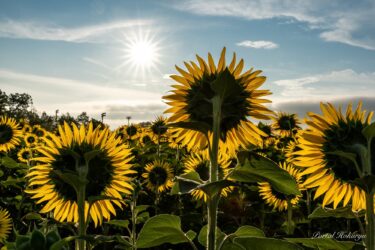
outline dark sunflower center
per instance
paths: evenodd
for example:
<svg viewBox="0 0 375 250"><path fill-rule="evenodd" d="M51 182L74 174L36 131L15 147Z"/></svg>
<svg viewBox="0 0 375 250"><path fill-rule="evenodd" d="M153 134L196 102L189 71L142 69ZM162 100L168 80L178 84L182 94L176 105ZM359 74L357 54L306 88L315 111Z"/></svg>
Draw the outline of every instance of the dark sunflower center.
<svg viewBox="0 0 375 250"><path fill-rule="evenodd" d="M39 137L43 137L45 133L44 132L43 130L38 130L34 133Z"/></svg>
<svg viewBox="0 0 375 250"><path fill-rule="evenodd" d="M0 127L0 144L4 144L10 142L13 136L13 131L11 127L5 124L1 124Z"/></svg>
<svg viewBox="0 0 375 250"><path fill-rule="evenodd" d="M361 132L363 128L363 123L356 121L350 121L346 122L342 121L339 121L338 124L332 125L331 124L330 128L324 131L324 137L326 141L323 145L322 150L325 156L326 166L332 169L336 177L340 178L345 181L353 180L359 177L356 170L355 164L350 160L346 158L331 154L330 153L337 151L351 152L357 154L356 160L359 165L361 164L360 156L353 150L352 145L358 144L367 145L366 139Z"/></svg>
<svg viewBox="0 0 375 250"><path fill-rule="evenodd" d="M149 180L152 185L157 186L163 185L167 180L168 176L167 170L164 168L160 166L156 166L150 171L149 176Z"/></svg>
<svg viewBox="0 0 375 250"><path fill-rule="evenodd" d="M34 137L35 136L28 136L26 140L27 140L28 143L34 143L36 141Z"/></svg>
<svg viewBox="0 0 375 250"><path fill-rule="evenodd" d="M151 141L151 140L150 136L146 135L147 136L142 137L142 143L146 143L145 144Z"/></svg>
<svg viewBox="0 0 375 250"><path fill-rule="evenodd" d="M186 97L187 101L187 112L189 115L191 120L201 122L207 124L211 129L213 124L213 108L211 100L214 97L215 93L211 87L212 83L217 80L218 74L204 74L202 78L197 80L190 88ZM241 79L231 79L234 81L232 88L225 97L222 103L221 110L221 136L225 141L225 136L229 130L238 126L242 120L246 120L246 116L248 115L249 105L247 98L251 95L245 89L245 87L240 83Z"/></svg>
<svg viewBox="0 0 375 250"><path fill-rule="evenodd" d="M278 124L280 129L283 130L290 130L296 127L296 122L294 118L290 116L281 116L278 120Z"/></svg>
<svg viewBox="0 0 375 250"><path fill-rule="evenodd" d="M23 159L28 160L30 157L30 152L28 151L23 151L21 155Z"/></svg>
<svg viewBox="0 0 375 250"><path fill-rule="evenodd" d="M114 168L108 155L103 151L89 161L87 178L88 182L86 186L86 197L93 196L99 196L111 182ZM55 161L51 163L53 170L58 170L64 173L72 173L78 175L76 168L76 161L69 151L71 150L80 156L79 165L85 165L84 154L97 149L93 145L83 144L81 145L76 145L71 149L59 149L59 155L55 155ZM52 170L49 176L54 184L57 192L63 197L68 200L77 200L76 192L73 187L65 182L55 173Z"/></svg>
<svg viewBox="0 0 375 250"><path fill-rule="evenodd" d="M151 129L152 130L154 134L161 135L165 134L167 132L167 128L165 122L163 121L157 121L152 124Z"/></svg>
<svg viewBox="0 0 375 250"><path fill-rule="evenodd" d="M277 198L281 200L287 200L287 196L284 194L276 190L271 186L271 191L273 195Z"/></svg>
<svg viewBox="0 0 375 250"><path fill-rule="evenodd" d="M133 136L137 133L137 129L136 127L132 125L132 126L127 127L126 130L127 135L132 136Z"/></svg>
<svg viewBox="0 0 375 250"><path fill-rule="evenodd" d="M263 123L261 122L259 122L258 127L261 131L262 129L262 132L266 133L268 137L272 135L272 133L271 126Z"/></svg>
<svg viewBox="0 0 375 250"><path fill-rule="evenodd" d="M207 181L209 178L209 167L208 165L209 163L205 161L206 162L202 162L197 165L195 171L199 174L200 178L204 181Z"/></svg>

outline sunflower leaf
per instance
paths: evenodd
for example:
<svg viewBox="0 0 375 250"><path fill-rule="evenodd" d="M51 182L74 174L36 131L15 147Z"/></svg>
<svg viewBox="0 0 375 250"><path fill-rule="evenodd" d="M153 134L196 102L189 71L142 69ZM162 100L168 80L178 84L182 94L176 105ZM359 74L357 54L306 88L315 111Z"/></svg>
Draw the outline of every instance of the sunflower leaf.
<svg viewBox="0 0 375 250"><path fill-rule="evenodd" d="M316 219L332 217L338 218L342 218L353 219L359 217L361 217L365 215L365 211L363 210L357 213L354 213L351 208L352 207L345 207L333 209L318 207L307 217L310 219Z"/></svg>
<svg viewBox="0 0 375 250"><path fill-rule="evenodd" d="M252 226L246 225L238 228L235 232L228 235L224 238L222 243L220 244L222 245L221 249L235 250L240 249L245 249L245 248L237 243L234 243L234 239L238 237L258 237L263 238L265 237L264 232L260 229Z"/></svg>
<svg viewBox="0 0 375 250"><path fill-rule="evenodd" d="M19 166L19 165L16 161L11 158L7 156L5 156L1 158L1 165L2 165L8 168L18 168Z"/></svg>
<svg viewBox="0 0 375 250"><path fill-rule="evenodd" d="M128 228L129 224L129 220L111 220L105 223L111 225L124 228Z"/></svg>
<svg viewBox="0 0 375 250"><path fill-rule="evenodd" d="M362 130L362 134L369 140L370 140L375 137L375 122L367 126Z"/></svg>
<svg viewBox="0 0 375 250"><path fill-rule="evenodd" d="M171 192L172 195L177 194L182 194L189 193L198 187L199 185L204 184L204 181L200 179L200 177L198 173L194 171L191 171L191 172L183 174L179 176L175 177L175 181L173 186Z"/></svg>
<svg viewBox="0 0 375 250"><path fill-rule="evenodd" d="M193 237L192 231L187 232L186 234L182 231L181 226L181 221L179 217L174 215L165 214L161 214L153 217L148 220L144 225L139 234L137 242L137 248L149 248L161 245L167 243L174 244L185 243L191 241L191 237Z"/></svg>
<svg viewBox="0 0 375 250"><path fill-rule="evenodd" d="M360 246L354 242L350 241L337 241L331 238L286 238L287 241L294 243L300 244L306 247L314 249L323 249L321 250L328 249L338 249L347 250L354 249L355 245ZM322 237L326 237L324 236L322 235Z"/></svg>
<svg viewBox="0 0 375 250"><path fill-rule="evenodd" d="M93 150L84 154L84 159L85 159L87 163L91 161L93 158L102 153L102 150Z"/></svg>
<svg viewBox="0 0 375 250"><path fill-rule="evenodd" d="M277 191L282 193L286 195L301 195L296 182L292 176L286 171L282 169L275 163L271 160L252 152L247 152L243 151L239 152L237 156L239 163L232 171L229 175L228 178L232 180L243 182L269 182L273 188Z"/></svg>
<svg viewBox="0 0 375 250"><path fill-rule="evenodd" d="M210 132L210 127L205 123L202 122L192 121L185 122L181 121L182 122L171 123L166 126L171 127L175 127L188 129L200 132L204 134L207 134L209 130Z"/></svg>
<svg viewBox="0 0 375 250"><path fill-rule="evenodd" d="M206 225L202 227L199 233L198 238L199 243L205 247L207 246L207 225ZM217 226L216 231L216 248L219 246L226 236L225 232L224 234Z"/></svg>
<svg viewBox="0 0 375 250"><path fill-rule="evenodd" d="M200 189L207 194L211 198L220 194L222 189L227 187L236 185L237 184L233 182L228 180L219 180L221 181L217 181L205 184L202 184L197 187L197 189Z"/></svg>
<svg viewBox="0 0 375 250"><path fill-rule="evenodd" d="M242 249L251 250L261 250L265 249L274 250L302 250L303 248L291 242L286 241L284 240L271 238L261 237L238 237L233 240L234 244L239 244L244 248ZM336 249L338 248L334 248L332 249Z"/></svg>

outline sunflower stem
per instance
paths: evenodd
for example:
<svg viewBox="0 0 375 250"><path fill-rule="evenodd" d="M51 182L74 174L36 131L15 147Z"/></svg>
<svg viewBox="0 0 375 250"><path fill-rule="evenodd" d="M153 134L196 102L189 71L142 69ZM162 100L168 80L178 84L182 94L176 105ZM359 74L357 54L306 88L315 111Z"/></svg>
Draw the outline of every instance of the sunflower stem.
<svg viewBox="0 0 375 250"><path fill-rule="evenodd" d="M85 185L82 185L79 189L77 193L78 213L79 220L78 229L79 237L84 237L86 234L86 230L85 213L84 209L85 205ZM84 250L85 248L85 240L81 238L80 240L79 238L79 250Z"/></svg>
<svg viewBox="0 0 375 250"><path fill-rule="evenodd" d="M374 204L374 194L366 192L366 240L366 246L368 250L375 250L375 223Z"/></svg>
<svg viewBox="0 0 375 250"><path fill-rule="evenodd" d="M212 144L210 148L210 173L209 184L218 180L218 158L219 146L220 134L221 112L221 99L219 95L217 95L212 98L213 112L213 133ZM220 197L219 193L213 197L209 197L207 204L208 217L207 238L207 250L216 250L216 234L218 205Z"/></svg>
<svg viewBox="0 0 375 250"><path fill-rule="evenodd" d="M292 212L292 205L290 200L288 197L287 202L287 235L292 235L293 233L293 229Z"/></svg>

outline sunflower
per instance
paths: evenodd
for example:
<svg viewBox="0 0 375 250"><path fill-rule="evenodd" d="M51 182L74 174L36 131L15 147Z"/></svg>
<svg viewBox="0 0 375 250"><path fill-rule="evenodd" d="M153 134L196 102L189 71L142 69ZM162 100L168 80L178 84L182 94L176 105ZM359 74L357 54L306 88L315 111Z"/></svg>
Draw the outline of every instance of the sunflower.
<svg viewBox="0 0 375 250"><path fill-rule="evenodd" d="M166 128L167 122L166 124L167 119L166 118L162 116L158 116L154 122L152 124L150 128L154 136L155 137L157 138L165 134L168 130L167 126Z"/></svg>
<svg viewBox="0 0 375 250"><path fill-rule="evenodd" d="M257 76L262 72L249 70L241 74L244 64L242 58L236 66L236 57L235 53L229 66L226 66L225 59L225 53L227 49L223 48L217 67L210 53L208 55L208 65L202 58L197 55L199 66L194 62L186 63L187 72L176 65L176 69L182 75L173 75L170 77L178 83L173 86L172 94L163 97L171 107L164 112L172 114L168 121L172 123L183 122L191 122L201 124L208 128L208 136L212 139L213 123L213 108L212 99L215 94L213 87L217 79L221 78L225 74L229 78L228 82L233 85L230 90L222 101L221 108L221 121L220 125L221 131L220 146L226 143L232 154L240 146L246 148L250 143L257 144L262 141L260 136L265 134L247 118L270 119L268 115L274 113L262 105L271 101L260 98L271 93L267 90L256 90L265 82L266 78L262 76ZM195 147L202 149L207 148L208 142L205 135L201 132L185 128L176 129L177 136L183 145L190 150Z"/></svg>
<svg viewBox="0 0 375 250"><path fill-rule="evenodd" d="M35 130L34 133L38 138L44 138L42 137L46 136L46 130L42 128L39 128Z"/></svg>
<svg viewBox="0 0 375 250"><path fill-rule="evenodd" d="M290 199L290 202L293 207L297 206L299 202L303 195L297 195L293 197L286 197L285 195L277 191L267 182L260 182L259 185L259 193L262 198L265 202L267 204L273 207L273 209L277 210L281 212L287 210L288 206L288 198ZM303 190L302 175L300 171L291 164L289 164L285 163L279 163L279 167L288 172L295 180L299 189L299 190Z"/></svg>
<svg viewBox="0 0 375 250"><path fill-rule="evenodd" d="M0 243L4 243L8 236L11 230L12 226L12 221L10 217L9 213L6 209L0 208Z"/></svg>
<svg viewBox="0 0 375 250"><path fill-rule="evenodd" d="M32 153L30 148L22 148L17 154L18 159L20 162L27 163L31 160L32 156Z"/></svg>
<svg viewBox="0 0 375 250"><path fill-rule="evenodd" d="M159 192L162 192L172 187L173 183L172 178L173 180L173 173L171 165L168 163L160 160L156 160L146 165L145 170L146 172L142 174L142 177L146 179L146 187L151 190Z"/></svg>
<svg viewBox="0 0 375 250"><path fill-rule="evenodd" d="M210 162L208 154L208 150L204 151L199 153L193 153L185 160L184 165L184 172L187 173L194 171L198 173L202 181L207 181L209 178L209 168ZM218 165L219 163L218 174L220 180L224 178L229 172L232 161L230 158L225 157L225 155L219 152ZM207 194L200 190L195 190L190 194L197 200L202 200L207 201ZM233 189L233 187L227 187L221 190L221 196L226 197Z"/></svg>
<svg viewBox="0 0 375 250"><path fill-rule="evenodd" d="M20 139L22 132L21 128L20 130L18 124L15 119L6 117L7 116L2 116L0 119L0 152L8 152L14 148L20 143Z"/></svg>
<svg viewBox="0 0 375 250"><path fill-rule="evenodd" d="M117 137L115 133L110 132L108 128L101 129L100 127L93 128L92 122L86 128L84 124L78 128L73 122L70 127L67 123L58 126L59 136L50 133L51 140L44 137L45 145L37 148L41 156L32 159L39 163L30 169L30 172L26 175L29 179L27 193L31 194L33 199L37 199L37 203L47 202L41 210L42 213L52 212L55 219L59 221L78 222L78 215L77 194L73 187L63 181L56 171L60 171L64 173L77 174L76 159L71 155L74 151L75 157L79 159L79 165L85 165L84 155L89 152L97 152L88 163L88 168L86 190L86 198L103 195L118 199L122 199L122 194L131 194L132 186L131 186L129 174L137 173L131 169L130 161L132 160L131 152L126 145L121 143L121 138ZM102 223L103 218L109 220L112 214L116 215L114 204L122 209L122 203L117 200L107 200L95 201L88 212L89 205L88 201L85 201L85 216L90 216L94 222L96 226Z"/></svg>
<svg viewBox="0 0 375 250"><path fill-rule="evenodd" d="M38 144L38 139L35 134L31 133L28 133L24 135L24 139L26 146L31 147L29 148L34 147Z"/></svg>
<svg viewBox="0 0 375 250"><path fill-rule="evenodd" d="M273 128L279 135L284 136L293 136L300 128L300 123L296 115L297 114L290 114L282 112L278 112L276 116L272 117L273 121L272 126Z"/></svg>
<svg viewBox="0 0 375 250"><path fill-rule="evenodd" d="M26 123L24 124L22 129L23 133L32 133L33 129L32 128L29 124Z"/></svg>
<svg viewBox="0 0 375 250"><path fill-rule="evenodd" d="M150 129L143 128L139 133L138 140L137 140L139 144L139 145L144 146L152 142L153 142L152 139L152 133L148 130Z"/></svg>
<svg viewBox="0 0 375 250"><path fill-rule="evenodd" d="M341 106L338 110L331 104L320 104L323 115L319 115L311 112L308 113L309 119L305 120L308 127L302 134L299 140L301 149L295 153L296 157L294 164L300 167L304 168L303 175L308 175L304 184L308 188L317 188L315 194L314 199L324 195L322 206L333 203L335 209L341 201L344 207L351 202L352 210L357 211L366 207L365 200L365 192L351 182L360 176L357 170L356 162L360 162L360 157L352 148L353 145L360 144L367 146L367 142L362 133L363 128L370 124L373 113L371 111L366 117L366 111L361 111L361 102L353 112L352 105L348 105L345 115L341 113ZM334 153L340 151L345 152L349 152L356 155L356 161L351 160L340 156ZM373 141L371 154L375 155L375 141Z"/></svg>

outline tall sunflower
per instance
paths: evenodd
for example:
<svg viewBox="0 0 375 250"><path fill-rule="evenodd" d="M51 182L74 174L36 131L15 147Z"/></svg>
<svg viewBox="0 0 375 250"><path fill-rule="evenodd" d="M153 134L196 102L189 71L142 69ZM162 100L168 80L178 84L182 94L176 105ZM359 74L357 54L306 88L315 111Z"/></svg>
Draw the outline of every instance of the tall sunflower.
<svg viewBox="0 0 375 250"><path fill-rule="evenodd" d="M3 243L7 238L11 230L12 226L12 221L10 217L9 213L6 209L0 208L0 243Z"/></svg>
<svg viewBox="0 0 375 250"><path fill-rule="evenodd" d="M125 145L121 143L121 138L117 137L115 133L110 132L108 128L101 129L100 127L93 129L93 125L91 122L86 128L83 124L78 128L73 122L70 127L67 123L58 127L59 135L50 134L51 139L44 138L45 146L38 147L37 149L41 156L32 159L39 163L30 169L30 172L26 175L29 179L27 193L31 194L33 199L37 199L37 203L47 202L40 212L45 213L53 211L53 215L55 219L61 221L78 222L78 214L77 195L73 187L63 181L57 172L77 174L82 165L86 164L84 156L86 153L96 151L95 156L89 161L88 168L86 190L86 200L90 197L104 195L118 199L122 199L122 194L131 194L132 187L130 183L131 179L128 175L136 173L131 167L130 162L132 158L130 149ZM121 208L122 204L119 200L107 200L95 201L88 212L88 200L85 201L85 216L90 216L94 222L95 226L102 223L103 218L109 220L112 214L117 215L113 203ZM79 157L78 165L76 168L76 159L71 155L74 151L75 157Z"/></svg>
<svg viewBox="0 0 375 250"><path fill-rule="evenodd" d="M334 209L342 202L343 207L351 203L352 210L357 211L366 207L365 198L365 192L351 182L361 176L357 168L361 158L351 146L358 144L367 145L366 139L362 133L362 129L370 124L371 118L374 112L370 112L366 117L366 111L361 110L362 103L359 103L355 111L352 110L352 104L348 105L346 113L342 115L341 108L337 110L331 103L320 105L323 114L319 115L311 112L308 113L309 119L305 120L308 127L302 134L299 140L301 149L295 153L296 156L294 164L300 167L304 168L303 175L308 175L304 184L308 188L317 188L315 194L314 199L324 195L322 206L333 203ZM341 151L355 154L357 163L336 153ZM373 141L371 154L375 155L375 141Z"/></svg>
<svg viewBox="0 0 375 250"><path fill-rule="evenodd" d="M173 183L172 178L173 180L173 171L171 165L168 163L160 160L156 160L146 165L145 169L146 173L145 171L142 175L142 177L146 179L146 187L150 189L151 190L156 191L160 193L172 187Z"/></svg>
<svg viewBox="0 0 375 250"><path fill-rule="evenodd" d="M279 211L283 211L287 210L288 206L288 198L290 199L290 202L293 207L297 206L302 196L303 195L297 195L293 197L286 197L285 195L277 191L267 182L260 182L259 185L259 193L263 200L274 209ZM299 189L299 190L303 190L302 179L302 175L300 171L291 164L289 164L285 163L279 163L279 167L283 169L289 173L295 180Z"/></svg>
<svg viewBox="0 0 375 250"><path fill-rule="evenodd" d="M209 168L210 162L207 151L206 149L205 151L191 154L184 162L184 172L187 173L194 171L198 173L200 177L203 181L207 181L209 178ZM218 176L220 180L224 178L229 172L230 168L232 162L230 158L226 157L224 154L220 153L218 161L219 167L218 172ZM195 190L191 193L193 198L197 200L203 200L206 202L208 197L203 191L199 190ZM227 187L221 190L221 196L226 197L233 189L233 187Z"/></svg>
<svg viewBox="0 0 375 250"><path fill-rule="evenodd" d="M0 119L0 152L8 152L17 146L20 142L20 138L22 134L22 130L20 129L19 125L14 118L9 118L3 115Z"/></svg>
<svg viewBox="0 0 375 250"><path fill-rule="evenodd" d="M17 154L18 159L20 162L27 163L31 160L32 156L32 150L29 148L23 148L19 150Z"/></svg>
<svg viewBox="0 0 375 250"><path fill-rule="evenodd" d="M293 136L301 127L300 128L300 123L296 115L297 114L290 114L283 112L278 112L276 116L272 117L273 121L272 126L275 131L282 136Z"/></svg>
<svg viewBox="0 0 375 250"><path fill-rule="evenodd" d="M178 83L173 86L172 94L163 97L171 107L164 112L172 114L168 121L172 123L183 122L197 123L203 125L208 128L209 138L212 138L213 127L213 118L212 114L213 108L212 99L215 95L216 81L224 76L228 78L226 82L230 83L232 87L226 94L221 103L221 117L220 126L221 130L220 141L220 148L226 144L232 154L240 146L246 148L250 143L257 144L261 141L261 137L264 133L247 118L269 119L269 114L273 113L262 104L271 102L261 97L271 94L268 90L260 90L256 89L265 82L266 78L259 75L262 71L253 71L251 69L241 74L245 62L241 59L237 65L235 53L231 62L227 67L225 60L225 54L226 50L225 47L222 51L217 67L210 53L208 55L208 64L201 57L197 55L198 65L194 62L186 63L187 72L176 65L176 69L182 75L173 75L170 77ZM202 149L207 148L208 142L205 135L199 131L186 128L177 128L176 132L180 142L190 150L195 147Z"/></svg>
<svg viewBox="0 0 375 250"><path fill-rule="evenodd" d="M24 139L26 146L30 148L35 147L38 143L39 141L37 137L32 133L28 133L24 135Z"/></svg>

